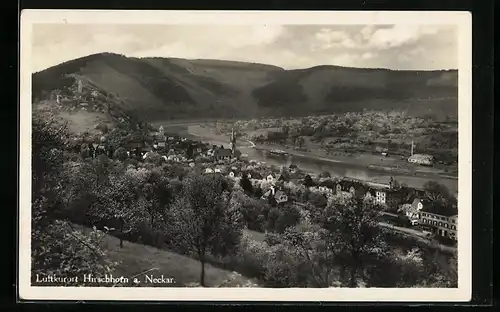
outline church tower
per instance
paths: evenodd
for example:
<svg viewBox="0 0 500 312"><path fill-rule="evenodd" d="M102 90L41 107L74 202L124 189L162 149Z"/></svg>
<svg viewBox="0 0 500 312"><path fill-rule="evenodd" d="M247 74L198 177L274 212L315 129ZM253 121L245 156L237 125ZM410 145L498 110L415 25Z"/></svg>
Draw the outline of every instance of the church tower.
<svg viewBox="0 0 500 312"><path fill-rule="evenodd" d="M234 133L234 126L232 129L231 136L230 145L233 156L234 155L236 150L236 139Z"/></svg>

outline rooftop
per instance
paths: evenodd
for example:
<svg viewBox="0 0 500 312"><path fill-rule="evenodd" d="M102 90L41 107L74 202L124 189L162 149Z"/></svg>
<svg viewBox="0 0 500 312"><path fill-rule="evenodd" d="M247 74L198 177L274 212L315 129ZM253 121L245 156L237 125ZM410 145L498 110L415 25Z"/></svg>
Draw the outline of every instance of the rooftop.
<svg viewBox="0 0 500 312"><path fill-rule="evenodd" d="M415 154L411 156L410 155L409 159L422 160L431 160L435 158L431 155L425 154Z"/></svg>
<svg viewBox="0 0 500 312"><path fill-rule="evenodd" d="M232 154L231 150L229 149L217 149L215 152L216 155L220 157L222 157L231 156Z"/></svg>
<svg viewBox="0 0 500 312"><path fill-rule="evenodd" d="M426 212L442 216L449 217L453 216L458 214L458 210L454 208L437 204L438 203L433 203L426 201L425 200L423 207L422 212Z"/></svg>

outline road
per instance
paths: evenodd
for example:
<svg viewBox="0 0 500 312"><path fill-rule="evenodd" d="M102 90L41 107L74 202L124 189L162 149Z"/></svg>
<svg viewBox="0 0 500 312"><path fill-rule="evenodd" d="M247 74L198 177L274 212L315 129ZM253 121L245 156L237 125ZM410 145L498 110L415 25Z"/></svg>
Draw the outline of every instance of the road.
<svg viewBox="0 0 500 312"><path fill-rule="evenodd" d="M456 251L458 249L455 247L448 246L441 244L437 244L425 237L425 233L422 232L414 229L396 226L383 222L378 222L379 226L391 229L413 237L422 242L428 245L432 245L436 246L442 251L451 253Z"/></svg>

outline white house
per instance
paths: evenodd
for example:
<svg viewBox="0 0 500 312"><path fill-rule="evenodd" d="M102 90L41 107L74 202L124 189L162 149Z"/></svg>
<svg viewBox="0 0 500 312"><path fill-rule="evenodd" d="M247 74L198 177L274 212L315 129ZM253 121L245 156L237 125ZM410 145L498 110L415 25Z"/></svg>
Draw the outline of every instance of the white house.
<svg viewBox="0 0 500 312"><path fill-rule="evenodd" d="M210 174L210 173L214 173L214 170L210 168L206 168L205 171L205 173Z"/></svg>
<svg viewBox="0 0 500 312"><path fill-rule="evenodd" d="M270 183L273 183L275 180L274 176L271 174L270 174L266 177L266 181Z"/></svg>
<svg viewBox="0 0 500 312"><path fill-rule="evenodd" d="M333 192L333 190L325 186L319 186L318 191L324 194L334 193Z"/></svg>
<svg viewBox="0 0 500 312"><path fill-rule="evenodd" d="M375 201L380 204L386 204L386 192L381 190L376 190L375 193Z"/></svg>
<svg viewBox="0 0 500 312"><path fill-rule="evenodd" d="M221 173L221 169L217 168L215 170L214 168L214 173Z"/></svg>
<svg viewBox="0 0 500 312"><path fill-rule="evenodd" d="M435 159L432 155L424 154L414 154L408 158L408 162L417 164L430 166L434 164Z"/></svg>
<svg viewBox="0 0 500 312"><path fill-rule="evenodd" d="M274 197L278 204L287 202L288 201L288 197L283 191L279 190L280 191L277 191Z"/></svg>

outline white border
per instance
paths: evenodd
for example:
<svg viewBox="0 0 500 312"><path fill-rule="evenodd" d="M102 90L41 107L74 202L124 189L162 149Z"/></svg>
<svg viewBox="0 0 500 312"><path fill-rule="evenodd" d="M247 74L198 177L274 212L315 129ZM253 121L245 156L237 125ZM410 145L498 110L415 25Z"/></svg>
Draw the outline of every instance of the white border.
<svg viewBox="0 0 500 312"><path fill-rule="evenodd" d="M164 300L178 301L185 300L234 301L413 301L417 302L438 301L469 301L471 297L472 178L472 18L470 12L428 12L345 11L341 12L313 11L264 12L254 11L144 11L51 10L23 10L21 14L20 109L20 165L19 188L20 192L19 257L19 297L25 300ZM459 273L458 288L454 289L396 288L379 289L375 288L361 289L334 288L320 289L291 288L287 289L252 288L157 288L37 287L30 286L31 256L31 106L31 51L32 25L37 23L106 24L292 24L421 24L445 24L458 26L459 40L459 183L458 268Z"/></svg>

